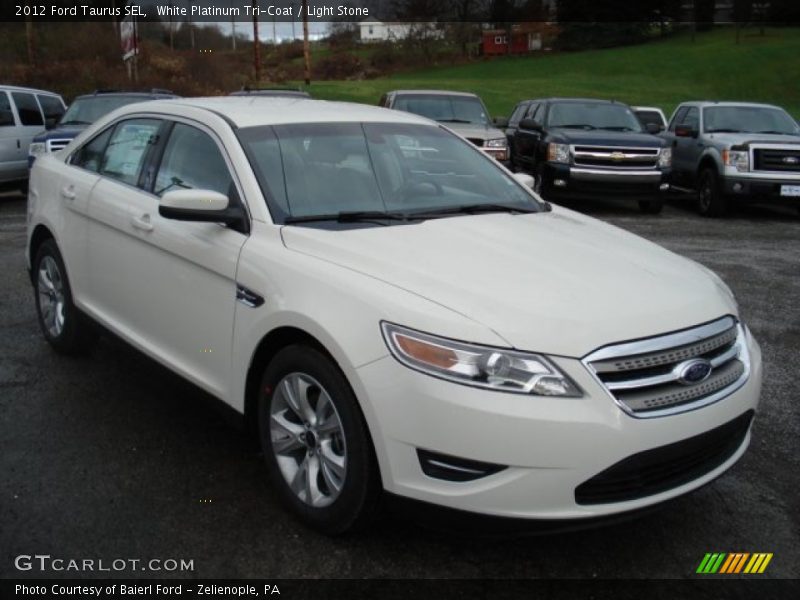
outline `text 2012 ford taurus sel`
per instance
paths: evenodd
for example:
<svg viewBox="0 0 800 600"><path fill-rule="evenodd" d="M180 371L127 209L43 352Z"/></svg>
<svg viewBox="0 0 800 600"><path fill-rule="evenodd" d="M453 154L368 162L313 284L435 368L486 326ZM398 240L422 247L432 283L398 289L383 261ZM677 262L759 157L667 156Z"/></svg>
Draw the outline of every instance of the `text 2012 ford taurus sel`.
<svg viewBox="0 0 800 600"><path fill-rule="evenodd" d="M745 451L761 385L761 351L742 321L729 288L709 270L624 231L543 201L502 166L439 124L411 114L359 105L290 99L222 98L155 101L121 108L96 123L63 150L35 161L30 188L28 254L40 322L46 338L58 352L84 351L91 341L94 320L257 423L270 477L288 506L308 523L333 534L365 523L383 492L485 515L545 520L584 519L638 509L693 490L728 470Z"/></svg>

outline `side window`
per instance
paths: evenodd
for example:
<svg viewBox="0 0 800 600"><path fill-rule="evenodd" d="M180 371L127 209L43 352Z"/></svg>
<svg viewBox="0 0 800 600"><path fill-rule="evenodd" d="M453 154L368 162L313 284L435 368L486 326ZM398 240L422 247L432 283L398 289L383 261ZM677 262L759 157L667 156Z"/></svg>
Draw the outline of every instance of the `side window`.
<svg viewBox="0 0 800 600"><path fill-rule="evenodd" d="M39 106L33 94L18 92L12 92L12 96L16 105L21 124L25 126L44 126L44 121Z"/></svg>
<svg viewBox="0 0 800 600"><path fill-rule="evenodd" d="M691 128L696 130L699 129L699 111L697 107L692 107L686 112L680 124Z"/></svg>
<svg viewBox="0 0 800 600"><path fill-rule="evenodd" d="M71 164L93 172L100 172L105 151L114 128L110 127L85 144L73 154L70 163Z"/></svg>
<svg viewBox="0 0 800 600"><path fill-rule="evenodd" d="M108 143L99 173L130 185L136 186L147 151L156 140L161 121L154 119L132 119L118 123Z"/></svg>
<svg viewBox="0 0 800 600"><path fill-rule="evenodd" d="M15 125L15 121L9 98L7 93L3 91L0 91L0 127L13 126Z"/></svg>
<svg viewBox="0 0 800 600"><path fill-rule="evenodd" d="M380 99L379 102L379 106L382 107L386 107L388 106L387 99L387 94L383 94Z"/></svg>
<svg viewBox="0 0 800 600"><path fill-rule="evenodd" d="M58 122L65 111L65 109L60 99L54 96L44 95L38 95L37 97L44 114L45 122L49 121L52 123Z"/></svg>
<svg viewBox="0 0 800 600"><path fill-rule="evenodd" d="M526 118L530 118L535 120L539 120L539 115L541 104L537 103L532 103L527 113Z"/></svg>
<svg viewBox="0 0 800 600"><path fill-rule="evenodd" d="M512 127L516 127L519 122L522 118L522 116L527 108L527 104L521 103L516 107L511 116L509 120L509 125Z"/></svg>
<svg viewBox="0 0 800 600"><path fill-rule="evenodd" d="M180 123L176 123L167 142L156 178L154 192L160 196L169 190L194 188L216 191L231 197L235 190L229 169L217 145L209 135L197 128Z"/></svg>
<svg viewBox="0 0 800 600"><path fill-rule="evenodd" d="M674 131L677 125L681 123L684 117L688 111L690 107L683 106L678 109L673 118L671 122L669 127L669 131Z"/></svg>

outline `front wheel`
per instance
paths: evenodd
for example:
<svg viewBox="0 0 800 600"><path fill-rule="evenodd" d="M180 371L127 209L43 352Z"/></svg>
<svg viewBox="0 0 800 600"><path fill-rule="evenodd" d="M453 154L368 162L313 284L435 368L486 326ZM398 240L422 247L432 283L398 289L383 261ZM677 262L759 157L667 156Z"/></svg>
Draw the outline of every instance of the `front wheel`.
<svg viewBox="0 0 800 600"><path fill-rule="evenodd" d="M664 203L662 199L651 199L649 200L640 200L638 204L641 212L645 214L658 214L662 212Z"/></svg>
<svg viewBox="0 0 800 600"><path fill-rule="evenodd" d="M45 338L57 352L64 354L82 354L89 350L96 338L96 332L89 321L73 304L72 293L62 257L54 240L50 239L43 242L37 251L34 263L34 281L36 305L39 323Z"/></svg>
<svg viewBox="0 0 800 600"><path fill-rule="evenodd" d="M701 215L709 217L720 217L727 214L727 203L725 197L722 192L717 172L713 168L707 167L701 171L699 178L698 195L698 210Z"/></svg>
<svg viewBox="0 0 800 600"><path fill-rule="evenodd" d="M334 535L361 528L370 521L376 509L380 492L380 479L368 431L355 397L343 375L329 358L314 348L303 345L292 345L280 351L270 363L263 376L259 401L259 433L269 475L284 504L305 523L326 534Z"/></svg>

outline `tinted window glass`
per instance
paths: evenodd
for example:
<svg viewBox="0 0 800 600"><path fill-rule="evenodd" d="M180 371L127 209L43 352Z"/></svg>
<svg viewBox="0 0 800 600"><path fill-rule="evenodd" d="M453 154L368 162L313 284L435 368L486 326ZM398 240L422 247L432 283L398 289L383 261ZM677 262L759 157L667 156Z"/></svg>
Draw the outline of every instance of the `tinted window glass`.
<svg viewBox="0 0 800 600"><path fill-rule="evenodd" d="M674 131L677 125L681 123L684 117L688 111L690 107L681 107L675 114L670 124L669 131Z"/></svg>
<svg viewBox="0 0 800 600"><path fill-rule="evenodd" d="M693 129L699 129L699 111L697 107L691 107L685 114L680 124L683 126L692 128Z"/></svg>
<svg viewBox="0 0 800 600"><path fill-rule="evenodd" d="M154 143L161 121L152 119L133 119L119 123L113 133L107 147L100 172L105 175L131 185L136 185L148 148Z"/></svg>
<svg viewBox="0 0 800 600"><path fill-rule="evenodd" d="M112 127L107 129L102 133L91 140L74 153L70 164L95 172L99 172L101 168L103 156L109 140L114 128Z"/></svg>
<svg viewBox="0 0 800 600"><path fill-rule="evenodd" d="M704 128L706 132L737 132L775 134L789 134L796 135L800 130L792 118L783 110L765 107L737 106L724 106L704 109Z"/></svg>
<svg viewBox="0 0 800 600"><path fill-rule="evenodd" d="M46 120L50 119L54 121L58 121L64 113L65 109L60 99L52 96L42 95L38 95L37 97L44 113L44 116Z"/></svg>
<svg viewBox="0 0 800 600"><path fill-rule="evenodd" d="M644 125L650 124L654 124L660 127L664 127L664 124L660 114L655 111L637 111L636 114L640 122Z"/></svg>
<svg viewBox="0 0 800 600"><path fill-rule="evenodd" d="M83 125L87 125L92 123L113 110L120 107L137 102L142 102L148 100L148 97L138 96L110 95L98 95L77 98L69 107L63 116L61 124Z"/></svg>
<svg viewBox="0 0 800 600"><path fill-rule="evenodd" d="M33 94L17 92L13 92L12 95L17 108L17 111L22 125L31 126L43 126L44 122L37 102Z"/></svg>
<svg viewBox="0 0 800 600"><path fill-rule="evenodd" d="M536 120L540 119L540 110L541 104L536 103L531 105L526 117Z"/></svg>
<svg viewBox="0 0 800 600"><path fill-rule="evenodd" d="M217 145L209 135L194 127L178 123L174 127L168 140L157 176L154 191L159 196L168 191L176 189L200 189L217 191L230 197L232 188L232 177L225 161Z"/></svg>
<svg viewBox="0 0 800 600"><path fill-rule="evenodd" d="M642 130L641 125L629 107L621 104L590 102L558 102L550 105L549 118L549 127L555 127L585 129L602 129L622 131L634 131L638 132Z"/></svg>
<svg viewBox="0 0 800 600"><path fill-rule="evenodd" d="M428 95L406 94L398 96L393 108L416 114L445 123L467 123L488 124L489 120L482 103L477 97L469 96Z"/></svg>
<svg viewBox="0 0 800 600"><path fill-rule="evenodd" d="M521 120L526 108L527 104L521 104L516 107L509 120L509 123L515 125Z"/></svg>
<svg viewBox="0 0 800 600"><path fill-rule="evenodd" d="M14 126L15 122L9 98L6 92L0 91L0 126Z"/></svg>

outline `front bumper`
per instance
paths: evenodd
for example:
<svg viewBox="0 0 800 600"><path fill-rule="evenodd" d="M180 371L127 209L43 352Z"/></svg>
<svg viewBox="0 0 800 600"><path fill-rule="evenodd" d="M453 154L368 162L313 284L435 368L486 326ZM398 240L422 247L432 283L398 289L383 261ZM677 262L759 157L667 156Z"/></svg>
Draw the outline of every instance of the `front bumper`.
<svg viewBox="0 0 800 600"><path fill-rule="evenodd" d="M719 476L739 459L749 443L749 432L727 460L697 478L665 491L630 501L580 505L576 500L576 488L586 481L632 455L698 436L729 422L757 407L761 385L761 355L757 344L750 337L751 375L743 386L720 401L700 409L661 418L638 419L625 414L579 360L562 358L552 359L587 392L584 398L540 398L482 390L441 380L408 369L389 356L360 368L357 389L370 404L370 413L376 417L372 432L386 490L399 496L469 512L505 517L532 519L587 519L638 510L670 499L697 488ZM507 466L504 470L467 482L446 481L424 474L418 453L419 449L470 460Z"/></svg>
<svg viewBox="0 0 800 600"><path fill-rule="evenodd" d="M543 173L542 192L547 199L590 199L614 197L635 200L649 200L658 197L668 190L671 169L658 170L652 169L622 170L580 167L555 163L545 163Z"/></svg>
<svg viewBox="0 0 800 600"><path fill-rule="evenodd" d="M800 206L800 196L791 196L782 194L785 185L800 190L800 178L781 178L757 176L731 176L725 175L723 187L725 194L737 201L746 202L765 202Z"/></svg>

